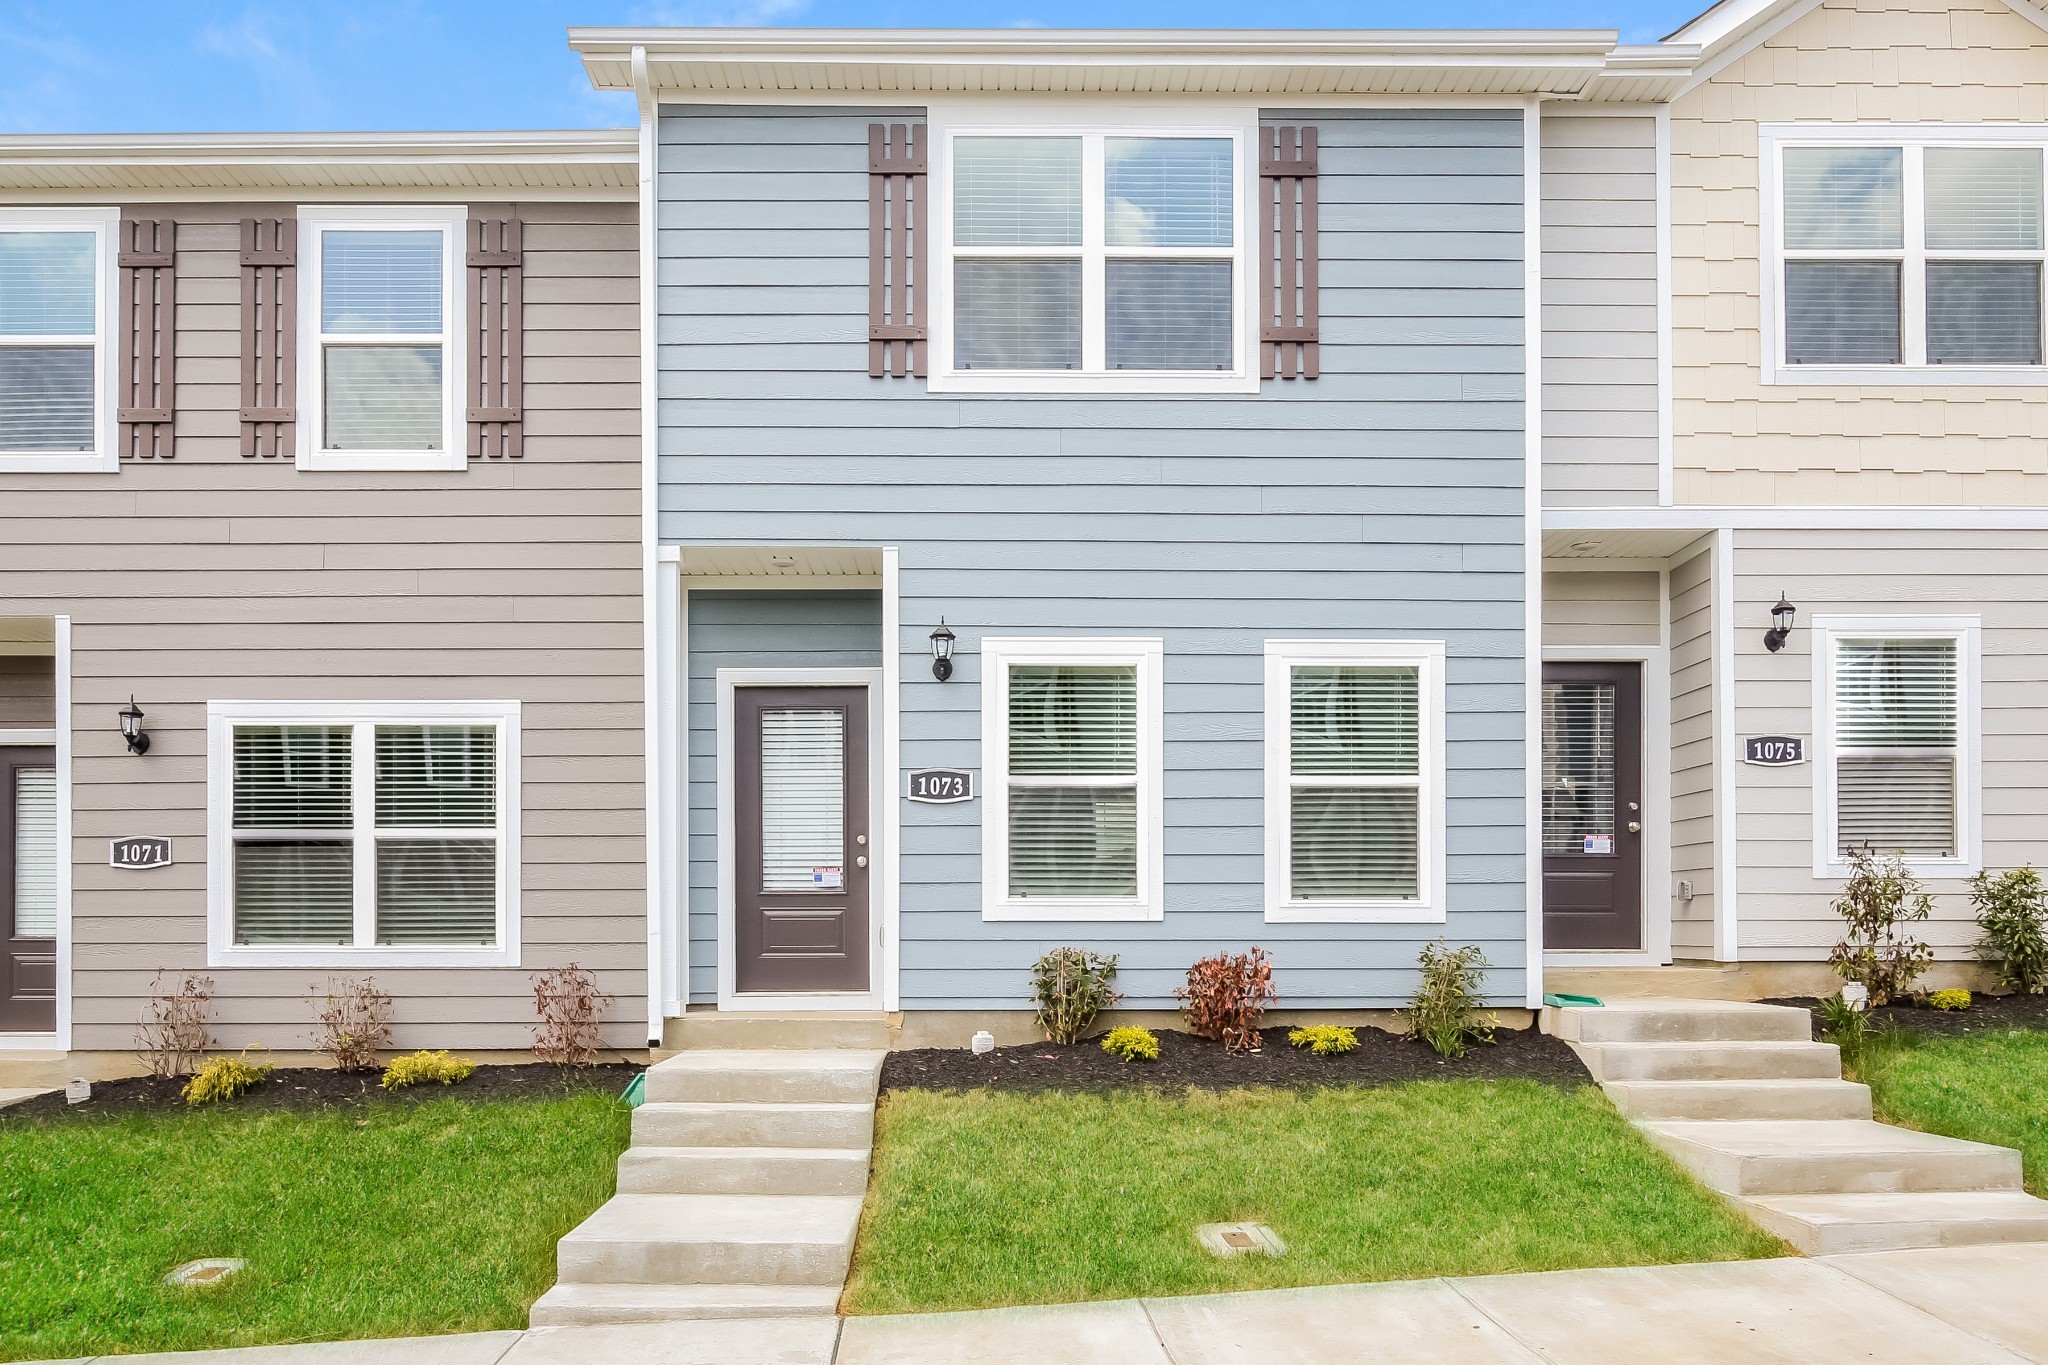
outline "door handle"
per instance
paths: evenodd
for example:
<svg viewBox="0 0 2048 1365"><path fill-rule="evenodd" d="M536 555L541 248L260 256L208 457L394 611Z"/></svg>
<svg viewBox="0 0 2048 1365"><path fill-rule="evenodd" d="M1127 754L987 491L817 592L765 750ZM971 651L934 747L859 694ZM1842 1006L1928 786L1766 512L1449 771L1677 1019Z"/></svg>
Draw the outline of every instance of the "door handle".
<svg viewBox="0 0 2048 1365"><path fill-rule="evenodd" d="M868 859L864 856L857 856L855 860L855 864L857 868L865 868L868 864Z"/></svg>
<svg viewBox="0 0 2048 1365"><path fill-rule="evenodd" d="M1627 823L1627 828L1630 833L1640 833L1641 829L1641 823L1633 820Z"/></svg>

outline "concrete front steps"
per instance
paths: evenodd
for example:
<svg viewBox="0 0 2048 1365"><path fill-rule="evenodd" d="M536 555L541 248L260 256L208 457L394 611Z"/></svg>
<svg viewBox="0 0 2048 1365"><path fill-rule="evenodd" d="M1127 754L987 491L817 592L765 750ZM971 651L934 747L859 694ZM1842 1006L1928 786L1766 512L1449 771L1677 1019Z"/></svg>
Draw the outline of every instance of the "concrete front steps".
<svg viewBox="0 0 2048 1365"><path fill-rule="evenodd" d="M847 1272L868 1176L875 1100L884 1051L786 1048L772 1045L760 1049L692 1047L648 1069L644 1102L633 1114L632 1144L619 1160L618 1193L558 1244L558 1282L530 1310L533 1327L833 1314ZM797 1037L793 1030L767 1030L770 1038ZM873 1036L849 1026L846 1035L863 1039Z"/></svg>
<svg viewBox="0 0 2048 1365"><path fill-rule="evenodd" d="M1810 1255L2048 1239L2048 1202L2032 1198L2021 1187L2021 1156L2013 1150L1906 1130L1874 1122L1868 1088L1842 1079L1838 1048L1811 1040L1811 1019L1803 1009L1684 998L1616 999L1599 1008L1546 1008L1542 1027L1573 1046L1616 1105L1654 1143L1761 1226Z"/></svg>

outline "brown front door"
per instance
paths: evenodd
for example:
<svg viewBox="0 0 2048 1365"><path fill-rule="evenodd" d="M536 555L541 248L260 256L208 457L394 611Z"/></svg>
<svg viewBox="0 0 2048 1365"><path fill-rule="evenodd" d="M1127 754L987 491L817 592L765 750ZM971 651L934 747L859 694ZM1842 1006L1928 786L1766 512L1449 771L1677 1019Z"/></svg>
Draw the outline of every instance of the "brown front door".
<svg viewBox="0 0 2048 1365"><path fill-rule="evenodd" d="M1543 870L1544 946L1554 950L1631 950L1643 947L1641 876L1641 667L1632 663L1546 663L1543 670Z"/></svg>
<svg viewBox="0 0 2048 1365"><path fill-rule="evenodd" d="M869 989L869 889L873 848L869 831L867 693L866 687L736 687L734 707L735 891L735 989L739 992L863 992Z"/></svg>
<svg viewBox="0 0 2048 1365"><path fill-rule="evenodd" d="M4 994L0 994L0 1032L49 1033L56 1028L56 991L57 871L55 755L50 747L0 747L0 926L7 931Z"/></svg>

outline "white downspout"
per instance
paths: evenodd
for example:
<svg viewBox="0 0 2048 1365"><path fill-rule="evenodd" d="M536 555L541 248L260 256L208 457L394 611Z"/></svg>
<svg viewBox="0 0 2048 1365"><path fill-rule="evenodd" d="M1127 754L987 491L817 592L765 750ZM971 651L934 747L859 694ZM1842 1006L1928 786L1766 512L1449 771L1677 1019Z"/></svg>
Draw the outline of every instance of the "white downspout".
<svg viewBox="0 0 2048 1365"><path fill-rule="evenodd" d="M641 433L641 541L643 638L643 714L645 803L647 973L646 990L647 1031L650 1048L661 1046L664 947L663 892L668 872L663 856L668 801L663 781L662 691L658 513L658 359L656 351L657 241L656 161L658 117L644 45L632 47L631 68L639 122L638 191L638 251Z"/></svg>

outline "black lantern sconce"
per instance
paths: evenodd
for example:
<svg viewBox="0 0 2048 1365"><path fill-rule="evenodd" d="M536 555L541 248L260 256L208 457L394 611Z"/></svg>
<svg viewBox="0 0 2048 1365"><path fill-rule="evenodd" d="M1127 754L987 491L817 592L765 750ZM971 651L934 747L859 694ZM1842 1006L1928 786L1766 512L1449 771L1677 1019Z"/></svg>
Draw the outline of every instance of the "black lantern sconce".
<svg viewBox="0 0 2048 1365"><path fill-rule="evenodd" d="M943 618L929 638L933 659L932 674L939 682L945 682L952 676L953 670L952 656L956 635L947 627Z"/></svg>
<svg viewBox="0 0 2048 1365"><path fill-rule="evenodd" d="M1763 636L1766 649L1774 653L1782 649L1791 633L1797 609L1781 593L1780 600L1771 610L1772 628Z"/></svg>
<svg viewBox="0 0 2048 1365"><path fill-rule="evenodd" d="M130 752L137 755L146 754L151 744L150 736L141 729L144 715L131 694L129 705L118 713L120 730Z"/></svg>

